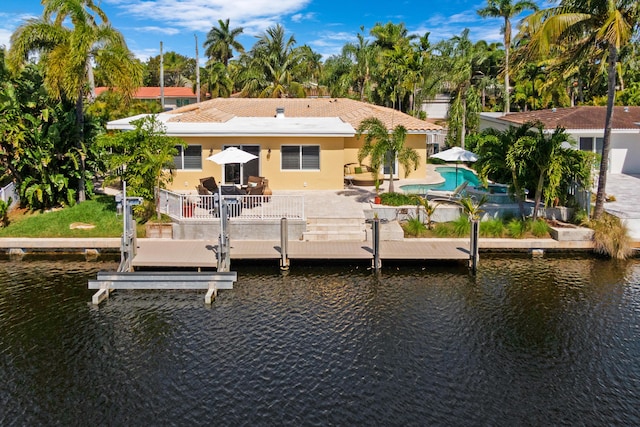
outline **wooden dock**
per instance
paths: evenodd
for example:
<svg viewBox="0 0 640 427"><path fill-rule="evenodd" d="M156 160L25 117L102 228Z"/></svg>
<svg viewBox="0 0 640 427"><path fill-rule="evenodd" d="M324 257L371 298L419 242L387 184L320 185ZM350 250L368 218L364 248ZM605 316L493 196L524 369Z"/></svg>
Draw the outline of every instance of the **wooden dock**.
<svg viewBox="0 0 640 427"><path fill-rule="evenodd" d="M172 267L179 268L216 268L217 241L193 240L139 239L137 253L132 262L134 268ZM469 260L469 239L431 239L427 240L380 241L380 260ZM351 260L358 261L373 260L373 249L370 241L289 241L287 254L289 260ZM231 240L230 260L280 260L282 255L279 241L255 241Z"/></svg>

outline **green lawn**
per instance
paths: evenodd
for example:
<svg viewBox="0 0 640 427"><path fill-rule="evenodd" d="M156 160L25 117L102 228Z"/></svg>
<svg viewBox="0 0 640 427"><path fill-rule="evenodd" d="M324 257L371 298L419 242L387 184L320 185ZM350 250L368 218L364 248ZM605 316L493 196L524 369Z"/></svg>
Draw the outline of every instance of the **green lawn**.
<svg viewBox="0 0 640 427"><path fill-rule="evenodd" d="M91 200L73 206L47 212L35 212L20 210L15 210L9 213L10 223L8 227L0 228L0 237L39 237L43 238L64 237L121 237L123 228L123 217L116 215L116 207L114 197L101 195ZM95 225L93 229L70 229L72 223L79 223Z"/></svg>

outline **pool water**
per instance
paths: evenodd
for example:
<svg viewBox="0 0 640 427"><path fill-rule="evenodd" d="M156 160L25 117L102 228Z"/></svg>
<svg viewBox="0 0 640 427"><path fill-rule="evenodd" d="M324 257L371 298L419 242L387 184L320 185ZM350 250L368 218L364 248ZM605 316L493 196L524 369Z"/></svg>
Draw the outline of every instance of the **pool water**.
<svg viewBox="0 0 640 427"><path fill-rule="evenodd" d="M400 187L405 193L416 193L423 194L430 190L448 191L452 191L464 181L468 181L470 186L476 186L480 185L480 181L474 172L465 168L460 168L450 167L436 167L435 170L446 180L442 183L436 184L414 184L404 185Z"/></svg>

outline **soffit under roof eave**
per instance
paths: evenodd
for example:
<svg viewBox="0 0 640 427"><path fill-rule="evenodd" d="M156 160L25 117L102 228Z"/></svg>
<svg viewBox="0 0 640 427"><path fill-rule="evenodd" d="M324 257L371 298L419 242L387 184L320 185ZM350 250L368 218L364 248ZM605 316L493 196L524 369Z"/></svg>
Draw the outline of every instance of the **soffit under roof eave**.
<svg viewBox="0 0 640 427"><path fill-rule="evenodd" d="M174 132L168 131L165 133L169 136L182 137L351 137L355 136L355 133L284 133L280 132L276 133L258 132L198 132L178 131Z"/></svg>

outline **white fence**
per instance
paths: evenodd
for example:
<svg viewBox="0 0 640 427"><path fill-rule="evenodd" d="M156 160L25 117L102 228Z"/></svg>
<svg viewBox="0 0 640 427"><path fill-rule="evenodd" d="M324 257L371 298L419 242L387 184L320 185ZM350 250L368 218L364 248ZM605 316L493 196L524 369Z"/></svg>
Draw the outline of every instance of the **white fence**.
<svg viewBox="0 0 640 427"><path fill-rule="evenodd" d="M15 187L15 183L9 183L8 185L0 189L0 200L7 202L11 199L12 201L11 206L16 205L19 201L19 196Z"/></svg>
<svg viewBox="0 0 640 427"><path fill-rule="evenodd" d="M285 218L305 220L304 207L304 195L223 195L222 199L227 203L230 218L261 220L268 220ZM166 190L160 190L160 211L175 219L182 220L197 219L212 219L219 218L218 199L218 194L210 195L203 195L176 193Z"/></svg>

